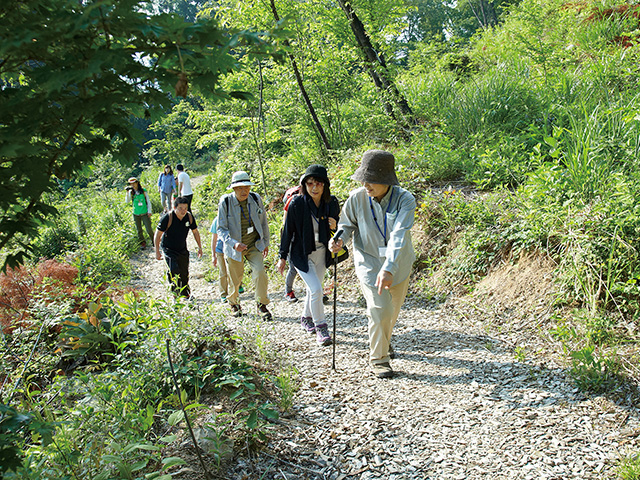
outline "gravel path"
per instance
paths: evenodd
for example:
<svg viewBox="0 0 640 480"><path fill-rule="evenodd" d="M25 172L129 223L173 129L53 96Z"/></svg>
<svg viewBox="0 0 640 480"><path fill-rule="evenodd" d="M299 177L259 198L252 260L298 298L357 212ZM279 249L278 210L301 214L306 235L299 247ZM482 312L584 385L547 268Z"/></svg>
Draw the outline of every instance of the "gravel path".
<svg viewBox="0 0 640 480"><path fill-rule="evenodd" d="M264 325L251 314L237 320L229 317L229 327L259 329L276 350L289 357L299 372L300 387L295 396L293 407L271 429L269 446L254 458L239 458L233 461L222 478L237 479L571 479L614 479L617 458L640 451L640 410L617 405L603 397L585 397L571 382L561 368L550 358L528 358L523 363L516 360L508 339L485 333L489 330L456 300L430 308L417 299L408 298L401 313L392 342L399 357L391 362L397 376L389 380L376 379L369 371L367 359L367 328L360 297L352 274L340 266L336 371L332 370L332 347L322 347L298 325L300 304L289 304L282 299L280 286L270 286L274 321ZM156 261L148 249L132 259L137 276L133 285L164 297L167 291L162 281L163 262ZM192 291L200 303L218 299L216 285L205 281L202 274L209 260L196 261L192 256ZM243 311L254 313L252 289L241 296ZM296 279L295 292L302 294L302 280ZM332 306L325 307L331 326ZM219 303L216 307L223 311L228 307ZM209 229L200 226L201 233Z"/></svg>

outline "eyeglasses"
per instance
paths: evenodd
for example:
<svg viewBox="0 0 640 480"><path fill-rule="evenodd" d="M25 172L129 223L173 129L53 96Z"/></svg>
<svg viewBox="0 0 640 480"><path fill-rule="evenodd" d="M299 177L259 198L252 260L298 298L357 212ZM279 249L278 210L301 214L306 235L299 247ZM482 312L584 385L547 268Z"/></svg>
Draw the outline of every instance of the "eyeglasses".
<svg viewBox="0 0 640 480"><path fill-rule="evenodd" d="M324 185L324 182L312 180L308 180L304 183L306 183L307 187L311 187Z"/></svg>

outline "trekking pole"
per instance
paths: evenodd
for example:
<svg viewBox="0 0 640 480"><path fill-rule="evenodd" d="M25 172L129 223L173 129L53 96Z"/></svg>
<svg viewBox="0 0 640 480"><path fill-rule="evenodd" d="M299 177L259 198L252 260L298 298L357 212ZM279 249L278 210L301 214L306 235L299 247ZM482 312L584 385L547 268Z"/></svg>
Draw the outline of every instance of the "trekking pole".
<svg viewBox="0 0 640 480"><path fill-rule="evenodd" d="M335 372L336 368L335 360L336 348L336 322L337 288L337 264L336 260L337 256L337 253L331 253L334 260L334 267L333 290L333 332L332 355L332 368ZM343 233L343 230L341 229L332 237L333 241L336 242Z"/></svg>

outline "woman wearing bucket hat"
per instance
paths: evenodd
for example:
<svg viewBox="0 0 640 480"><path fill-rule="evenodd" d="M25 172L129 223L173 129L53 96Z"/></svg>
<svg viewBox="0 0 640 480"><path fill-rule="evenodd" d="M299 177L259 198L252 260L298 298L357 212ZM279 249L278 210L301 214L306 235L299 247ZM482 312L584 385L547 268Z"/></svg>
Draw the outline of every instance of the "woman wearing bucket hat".
<svg viewBox="0 0 640 480"><path fill-rule="evenodd" d="M229 279L229 293L227 300L235 316L242 315L239 299L239 291L242 281L245 260L250 264L255 289L255 298L257 302L258 313L265 320L271 320L272 316L266 306L269 302L268 293L268 280L264 266L264 258L267 256L270 236L266 213L261 197L257 194L250 191L254 184L247 173L243 171L238 171L233 174L231 184L228 188L234 191L221 197L218 210L218 236L223 243L223 250L226 262Z"/></svg>
<svg viewBox="0 0 640 480"><path fill-rule="evenodd" d="M331 255L327 247L332 231L336 229L340 208L337 198L330 194L330 185L326 168L320 165L310 165L301 179L301 194L293 198L289 206L281 235L280 256L277 268L280 273L284 273L287 257L294 266L305 283L307 291L301 316L301 324L304 330L316 336L317 342L326 346L332 343L324 313L323 294L323 280L326 269L331 263Z"/></svg>
<svg viewBox="0 0 640 480"><path fill-rule="evenodd" d="M338 229L344 231L340 240L329 242L329 249L335 254L343 244L353 237L354 259L356 270L366 302L369 322L370 363L374 374L381 378L393 377L393 371L390 365L390 343L392 332L408 290L409 276L415 257L410 232L414 219L416 203L412 194L399 186L395 171L395 158L390 152L379 150L369 150L363 154L361 165L351 178L361 183L362 187L352 191L343 208Z"/></svg>

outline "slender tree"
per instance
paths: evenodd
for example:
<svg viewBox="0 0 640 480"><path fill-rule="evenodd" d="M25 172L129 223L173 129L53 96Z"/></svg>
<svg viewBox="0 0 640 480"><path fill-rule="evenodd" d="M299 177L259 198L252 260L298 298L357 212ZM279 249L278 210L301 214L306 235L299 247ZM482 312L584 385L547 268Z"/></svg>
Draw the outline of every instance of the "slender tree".
<svg viewBox="0 0 640 480"><path fill-rule="evenodd" d="M404 127L414 123L414 115L408 103L402 94L397 88L393 80L382 51L374 48L369 35L367 33L363 23L358 16L352 6L350 0L338 0L339 5L346 15L359 47L363 54L365 61L365 65L377 88L383 92L383 98L385 110L391 117ZM400 113L400 117L396 114L396 110Z"/></svg>
<svg viewBox="0 0 640 480"><path fill-rule="evenodd" d="M289 50L288 55L297 83L307 108L312 118L318 134L324 147L326 153L332 150L331 146L313 105L307 92L299 69L295 58ZM273 16L277 23L280 20L275 3L275 0L270 0L270 4ZM289 41L285 39L283 44L287 47L290 47Z"/></svg>

